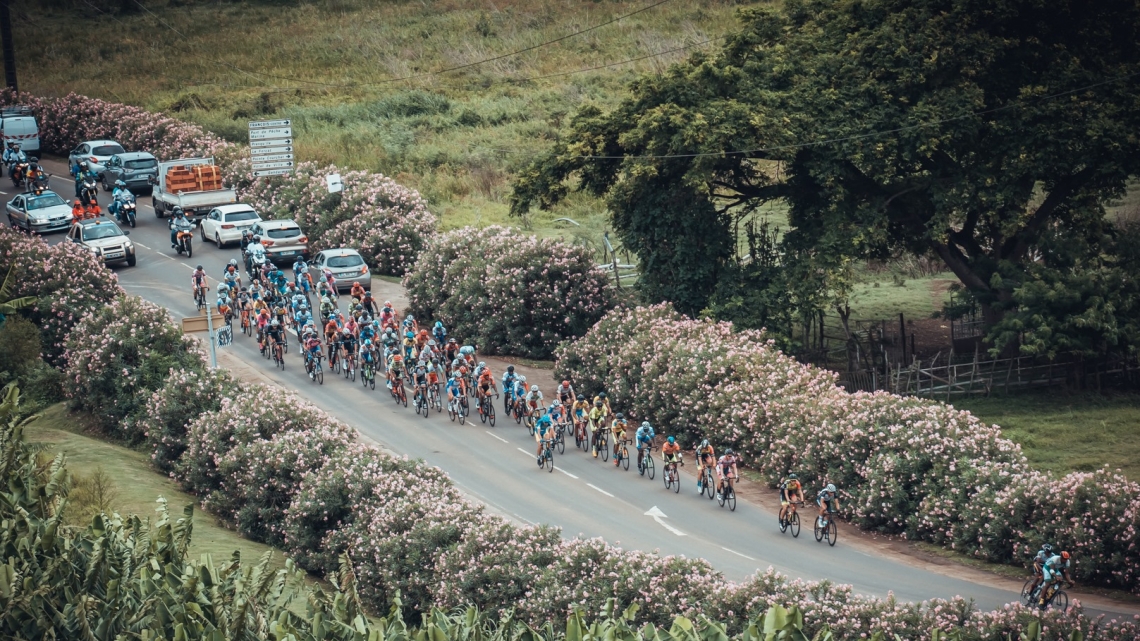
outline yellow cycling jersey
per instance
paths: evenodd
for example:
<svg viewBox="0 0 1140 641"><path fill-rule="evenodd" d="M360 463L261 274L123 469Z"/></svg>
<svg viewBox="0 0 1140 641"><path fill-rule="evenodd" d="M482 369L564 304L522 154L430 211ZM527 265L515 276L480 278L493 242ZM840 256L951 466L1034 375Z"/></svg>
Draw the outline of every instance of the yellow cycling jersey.
<svg viewBox="0 0 1140 641"><path fill-rule="evenodd" d="M624 420L620 421L616 420L612 423L611 428L615 435L619 435L627 429L628 425Z"/></svg>
<svg viewBox="0 0 1140 641"><path fill-rule="evenodd" d="M584 414L588 413L590 407L590 403L586 401L580 401L573 404L571 409L575 414L580 413Z"/></svg>

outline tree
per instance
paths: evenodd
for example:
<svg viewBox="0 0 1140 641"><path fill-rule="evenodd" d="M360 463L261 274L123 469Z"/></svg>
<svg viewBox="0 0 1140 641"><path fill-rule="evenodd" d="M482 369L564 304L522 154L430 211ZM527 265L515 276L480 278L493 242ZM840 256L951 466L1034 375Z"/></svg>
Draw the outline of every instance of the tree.
<svg viewBox="0 0 1140 641"><path fill-rule="evenodd" d="M607 197L619 233L650 224L655 213L639 202L648 195L679 192L705 200L724 220L702 220L696 234L733 230L765 203L781 200L788 204L790 228L783 240L785 253L834 265L841 257L866 258L928 252L939 256L981 307L999 345L1021 340L1016 329L1000 323L1026 300L1019 292L1035 283L1043 267L1065 282L1072 266L1102 263L1119 230L1105 219L1105 203L1124 194L1127 179L1140 171L1140 91L1140 4L1123 0L1086 3L1073 0L789 0L782 9L762 8L741 11L741 26L716 53L696 55L662 75L643 77L631 85L631 96L607 115L590 108L574 119L564 140L520 175L511 200L514 212L556 204L576 178L575 187ZM1123 337L1104 334L1080 345L1106 344ZM685 226L672 225L673 234L691 233ZM1061 347L1054 337L1046 350ZM731 260L731 250L715 259ZM720 248L735 247L731 237Z"/></svg>

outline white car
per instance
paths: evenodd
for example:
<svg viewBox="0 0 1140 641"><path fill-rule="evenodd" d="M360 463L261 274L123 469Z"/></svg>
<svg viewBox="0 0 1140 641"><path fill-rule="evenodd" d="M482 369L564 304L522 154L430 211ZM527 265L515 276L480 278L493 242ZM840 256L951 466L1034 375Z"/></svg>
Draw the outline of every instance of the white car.
<svg viewBox="0 0 1140 641"><path fill-rule="evenodd" d="M111 140L92 140L80 143L69 155L69 168L82 161L88 162L88 169L99 175L105 171L107 163L111 156L127 152L118 142Z"/></svg>
<svg viewBox="0 0 1140 641"><path fill-rule="evenodd" d="M73 221L71 206L62 198L52 191L45 191L38 195L32 193L20 194L6 204L8 222L14 227L41 234L53 231L69 229Z"/></svg>
<svg viewBox="0 0 1140 641"><path fill-rule="evenodd" d="M203 238L213 241L220 248L229 243L236 243L240 242L243 231L252 227L263 220L250 205L243 204L232 204L217 207L211 210L201 224Z"/></svg>
<svg viewBox="0 0 1140 641"><path fill-rule="evenodd" d="M251 230L254 235L261 237L261 243L266 249L268 259L277 264L292 264L298 256L308 258L308 240L296 222L286 219L262 221L255 223Z"/></svg>
<svg viewBox="0 0 1140 641"><path fill-rule="evenodd" d="M353 283L359 283L367 290L371 290L371 275L368 267L364 260L356 250L340 248L338 249L327 249L319 252L315 260L318 276L326 266L330 269L334 276L338 290L350 289Z"/></svg>

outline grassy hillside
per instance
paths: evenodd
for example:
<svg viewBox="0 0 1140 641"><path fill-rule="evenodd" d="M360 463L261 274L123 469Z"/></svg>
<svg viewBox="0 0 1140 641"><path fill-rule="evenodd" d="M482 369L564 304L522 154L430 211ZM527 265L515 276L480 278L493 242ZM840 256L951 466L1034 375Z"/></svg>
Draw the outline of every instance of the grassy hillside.
<svg viewBox="0 0 1140 641"><path fill-rule="evenodd" d="M612 105L624 95L626 84L640 73L658 71L708 44L658 56L645 56L701 43L734 29L736 7L755 3L712 0L697 2L670 0L607 26L517 55L447 73L439 71L533 47L661 2L657 0L621 2L605 0L435 0L408 1L322 0L309 3L247 2L198 4L181 0L140 0L153 14L125 0L132 13L96 10L97 3L75 2L75 11L43 11L25 2L16 7L18 49L20 53L20 88L42 94L82 93L178 114L234 141L245 141L247 120L287 116L295 120L298 158L384 172L422 191L446 228L506 221L509 179L518 166L545 149L565 118L583 104ZM530 222L538 232L580 237L585 242L599 243L603 224L600 204L580 197L556 213ZM587 72L556 75L640 57L646 59ZM583 227L551 222L562 215L576 219Z"/></svg>

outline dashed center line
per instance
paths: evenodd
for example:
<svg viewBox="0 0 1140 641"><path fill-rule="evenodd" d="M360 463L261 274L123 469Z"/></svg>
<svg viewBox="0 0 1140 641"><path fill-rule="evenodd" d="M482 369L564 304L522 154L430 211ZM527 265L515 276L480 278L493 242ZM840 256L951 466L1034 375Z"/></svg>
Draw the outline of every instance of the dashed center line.
<svg viewBox="0 0 1140 641"><path fill-rule="evenodd" d="M756 561L756 559L750 556L741 553L726 547L721 548L726 551L741 557L748 559L752 561Z"/></svg>
<svg viewBox="0 0 1140 641"><path fill-rule="evenodd" d="M579 477L566 471L561 468L556 468L557 470L558 471L574 479L578 479Z"/></svg>
<svg viewBox="0 0 1140 641"><path fill-rule="evenodd" d="M611 493L590 483L586 483L589 487L612 498L616 497Z"/></svg>
<svg viewBox="0 0 1140 641"><path fill-rule="evenodd" d="M504 443L508 443L508 441L487 430L486 433Z"/></svg>

